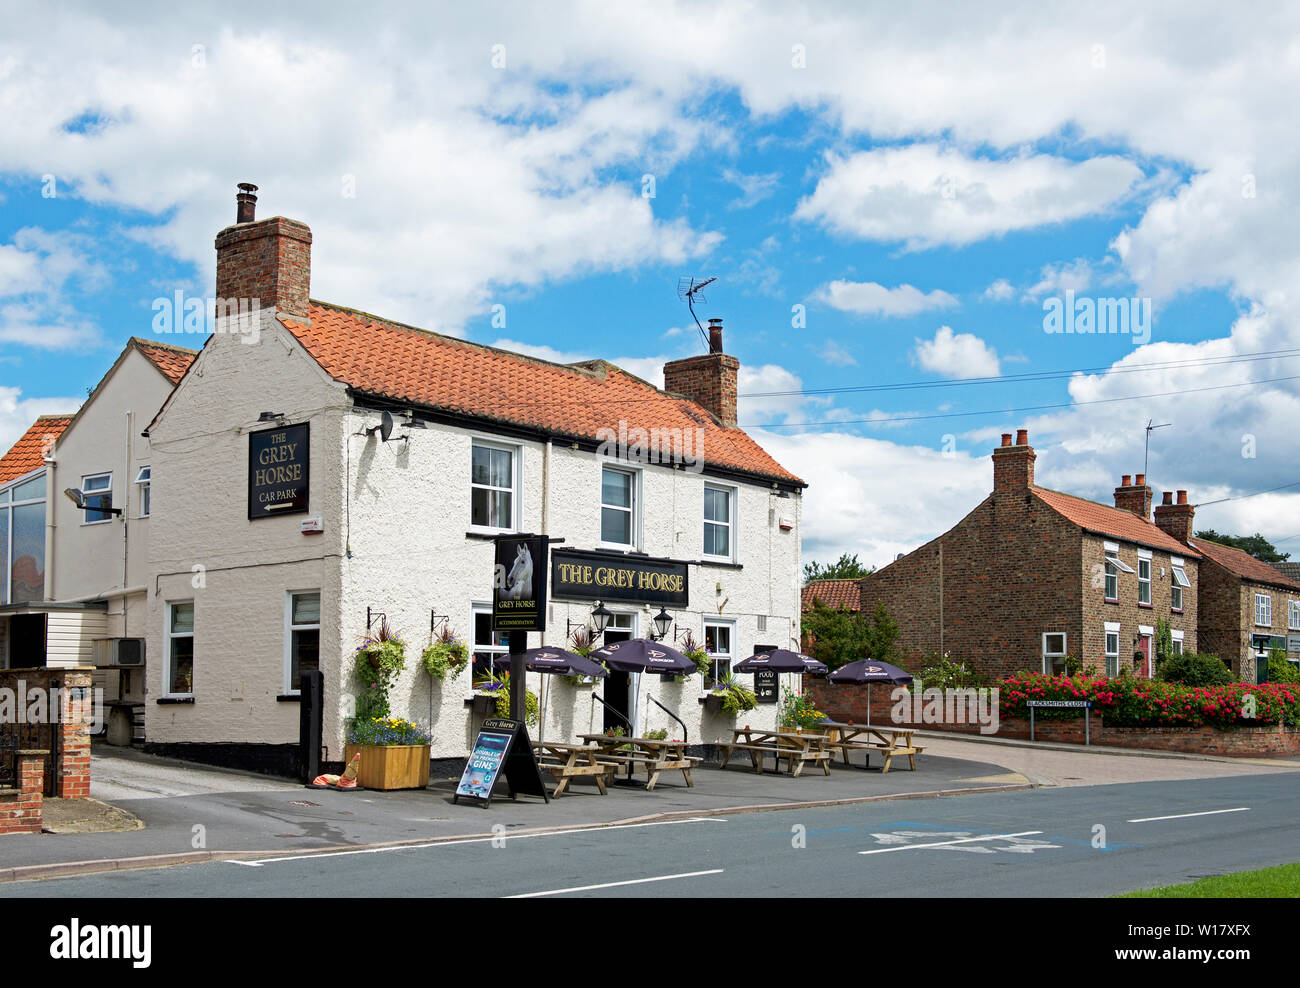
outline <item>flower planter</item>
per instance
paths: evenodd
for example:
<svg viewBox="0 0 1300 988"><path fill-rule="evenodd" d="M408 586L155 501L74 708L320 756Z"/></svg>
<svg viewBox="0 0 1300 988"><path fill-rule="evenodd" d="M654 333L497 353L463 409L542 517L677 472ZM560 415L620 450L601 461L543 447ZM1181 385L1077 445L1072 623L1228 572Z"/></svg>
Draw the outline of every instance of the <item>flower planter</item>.
<svg viewBox="0 0 1300 988"><path fill-rule="evenodd" d="M472 711L476 713L488 715L495 715L497 704L497 693L475 693L472 698Z"/></svg>
<svg viewBox="0 0 1300 988"><path fill-rule="evenodd" d="M705 710L711 713L718 714L723 712L723 703L724 697L718 694L708 693L704 699Z"/></svg>
<svg viewBox="0 0 1300 988"><path fill-rule="evenodd" d="M367 789L380 790L414 789L427 787L430 775L430 745L363 745L347 744L345 748L345 762L350 762L356 753L360 752L361 756L357 780L359 786Z"/></svg>

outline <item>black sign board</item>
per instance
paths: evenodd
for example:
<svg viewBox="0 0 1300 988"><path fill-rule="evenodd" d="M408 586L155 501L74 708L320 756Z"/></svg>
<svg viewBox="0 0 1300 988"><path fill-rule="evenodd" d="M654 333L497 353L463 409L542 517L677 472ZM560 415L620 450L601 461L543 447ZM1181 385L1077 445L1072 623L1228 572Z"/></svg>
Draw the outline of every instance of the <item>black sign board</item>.
<svg viewBox="0 0 1300 988"><path fill-rule="evenodd" d="M778 674L775 669L767 668L762 668L754 670L754 690L757 703L778 703Z"/></svg>
<svg viewBox="0 0 1300 988"><path fill-rule="evenodd" d="M575 550L556 550L551 557L551 592L554 597L585 600L617 601L661 605L683 609L689 605L688 563Z"/></svg>
<svg viewBox="0 0 1300 988"><path fill-rule="evenodd" d="M546 536L504 536L496 538L494 576L493 613L493 629L499 631L544 631L546 625L548 540Z"/></svg>
<svg viewBox="0 0 1300 988"><path fill-rule="evenodd" d="M493 717L485 720L476 740L453 798L454 804L462 797L481 801L485 807L490 805L493 789L503 770L510 799L516 799L519 793L542 796L549 804L549 795L542 778L525 724L516 720Z"/></svg>
<svg viewBox="0 0 1300 988"><path fill-rule="evenodd" d="M248 518L253 520L306 512L309 508L309 422L249 433Z"/></svg>

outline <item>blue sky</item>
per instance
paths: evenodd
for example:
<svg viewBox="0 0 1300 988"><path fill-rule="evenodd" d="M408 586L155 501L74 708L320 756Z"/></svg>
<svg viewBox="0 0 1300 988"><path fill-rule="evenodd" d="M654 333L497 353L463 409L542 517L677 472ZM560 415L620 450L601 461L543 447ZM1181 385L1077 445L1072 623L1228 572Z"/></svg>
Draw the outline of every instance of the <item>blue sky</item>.
<svg viewBox="0 0 1300 988"><path fill-rule="evenodd" d="M1297 25L1285 6L1267 7L1247 26L1207 5L1147 12L1103 5L1064 24L1033 6L970 7L936 20L933 10L825 6L815 18L773 5L575 5L552 19L521 5L411 12L365 38L337 11L308 19L237 4L107 20L92 6L69 5L57 16L15 11L0 56L0 290L0 441L9 442L39 413L75 408L131 335L150 336L154 298L212 293L214 233L233 220L235 182L260 184L259 216L287 214L313 227L313 296L435 329L566 360L603 356L657 382L663 360L699 352L702 342L675 290L679 276L717 276L698 315L724 318L726 349L742 360L741 424L809 483L805 555L821 559L851 550L878 564L947 528L990 488L989 454L999 432L1030 427L1042 483L1100 499L1140 462L1148 419L1175 423L1154 436L1150 475L1157 490L1188 487L1195 502L1237 497L1198 515L1204 525L1300 540L1300 493L1242 496L1300 480L1292 451L1297 399L1299 333L1293 287L1300 257L1290 226L1300 162L1285 122L1296 71L1280 53ZM1074 295L1151 299L1151 336L1047 334L1043 303ZM809 391L899 384L933 387L815 395ZM1079 369L1092 373L1027 382L1021 375Z"/></svg>

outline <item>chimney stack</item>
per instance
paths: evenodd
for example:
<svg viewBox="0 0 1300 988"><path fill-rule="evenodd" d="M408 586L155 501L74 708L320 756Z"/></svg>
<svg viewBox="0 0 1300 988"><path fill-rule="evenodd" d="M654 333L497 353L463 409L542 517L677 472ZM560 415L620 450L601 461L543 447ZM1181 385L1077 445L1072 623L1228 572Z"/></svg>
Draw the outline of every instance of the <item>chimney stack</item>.
<svg viewBox="0 0 1300 988"><path fill-rule="evenodd" d="M215 242L217 257L216 290L218 313L270 309L307 319L310 287L310 257L312 237L309 227L299 221L278 217L255 221L256 185L240 182L237 197L237 223L218 232Z"/></svg>
<svg viewBox="0 0 1300 988"><path fill-rule="evenodd" d="M1155 524L1163 531L1179 542L1185 544L1192 538L1195 506L1188 503L1186 490L1177 490L1177 502L1173 504L1173 495L1169 492L1164 493L1162 502L1155 510Z"/></svg>
<svg viewBox="0 0 1300 988"><path fill-rule="evenodd" d="M739 360L722 351L722 319L709 319L709 354L667 362L664 366L664 390L696 402L712 414L724 427L733 428L737 425L737 389Z"/></svg>
<svg viewBox="0 0 1300 988"><path fill-rule="evenodd" d="M1028 429L1018 429L1016 435L1016 444L1011 446L1009 433L1002 435L1002 444L993 451L994 473L994 495L1011 495L1028 492L1034 485L1034 466L1036 455L1028 440Z"/></svg>
<svg viewBox="0 0 1300 988"><path fill-rule="evenodd" d="M1133 483L1130 483L1130 475L1122 475L1121 485L1114 490L1114 503L1116 508L1129 511L1146 520L1151 520L1152 498L1151 488L1147 486L1145 474L1137 474Z"/></svg>

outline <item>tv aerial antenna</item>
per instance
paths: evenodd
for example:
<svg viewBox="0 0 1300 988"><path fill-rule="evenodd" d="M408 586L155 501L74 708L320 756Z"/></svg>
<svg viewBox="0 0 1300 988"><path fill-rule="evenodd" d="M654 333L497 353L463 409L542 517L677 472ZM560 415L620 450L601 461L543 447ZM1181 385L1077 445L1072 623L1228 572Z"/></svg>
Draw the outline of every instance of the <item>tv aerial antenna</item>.
<svg viewBox="0 0 1300 988"><path fill-rule="evenodd" d="M677 290L679 298L685 301L706 345L709 345L709 338L694 310L695 301L707 303L707 299L702 293L702 289L716 281L717 277L711 277L704 279L698 279L691 277L680 277Z"/></svg>
<svg viewBox="0 0 1300 988"><path fill-rule="evenodd" d="M1144 472L1145 475L1148 471L1149 455L1149 444L1152 431L1160 428L1172 426L1173 423L1169 423L1153 424L1154 419L1149 419L1148 423L1145 428Z"/></svg>

